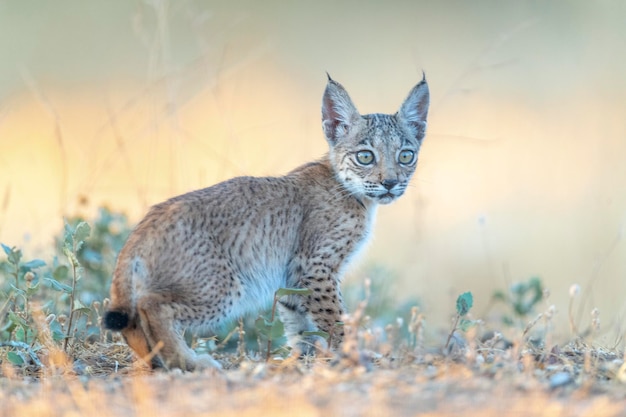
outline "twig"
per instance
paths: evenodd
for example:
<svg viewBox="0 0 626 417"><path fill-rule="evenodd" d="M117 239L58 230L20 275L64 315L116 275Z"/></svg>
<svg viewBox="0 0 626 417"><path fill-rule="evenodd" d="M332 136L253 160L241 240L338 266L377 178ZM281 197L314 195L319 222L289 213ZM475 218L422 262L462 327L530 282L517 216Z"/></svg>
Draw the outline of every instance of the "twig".
<svg viewBox="0 0 626 417"><path fill-rule="evenodd" d="M458 313L456 316L455 322L451 331L448 336L444 349L447 349L454 333L456 330L461 317L460 313L459 315Z"/></svg>
<svg viewBox="0 0 626 417"><path fill-rule="evenodd" d="M75 314L74 305L74 300L76 288L77 278L77 266L73 260L71 260L72 268L72 290L70 294L70 312L68 322L68 326L66 332L66 336L64 342L64 347L63 349L65 353L67 353L67 349L70 337L73 322L74 312Z"/></svg>

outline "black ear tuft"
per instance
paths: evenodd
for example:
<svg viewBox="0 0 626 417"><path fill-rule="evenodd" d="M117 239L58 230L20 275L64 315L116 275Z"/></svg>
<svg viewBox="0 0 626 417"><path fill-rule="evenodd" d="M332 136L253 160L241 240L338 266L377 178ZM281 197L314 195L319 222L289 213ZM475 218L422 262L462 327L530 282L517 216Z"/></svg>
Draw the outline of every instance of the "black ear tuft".
<svg viewBox="0 0 626 417"><path fill-rule="evenodd" d="M103 318L103 323L104 327L111 330L118 331L125 329L129 323L129 317L127 313L118 311L107 311Z"/></svg>

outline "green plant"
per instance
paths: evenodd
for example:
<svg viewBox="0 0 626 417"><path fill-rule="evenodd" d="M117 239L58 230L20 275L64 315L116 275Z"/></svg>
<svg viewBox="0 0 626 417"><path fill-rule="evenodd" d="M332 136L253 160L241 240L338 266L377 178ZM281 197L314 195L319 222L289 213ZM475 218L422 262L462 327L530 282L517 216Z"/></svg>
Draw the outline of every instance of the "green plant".
<svg viewBox="0 0 626 417"><path fill-rule="evenodd" d="M99 333L99 326L90 326L89 316L99 313L82 304L78 296L78 283L82 277L82 267L77 255L90 233L90 226L84 222L80 222L74 227L66 223L64 231L63 252L69 262L69 266L62 264L56 256L50 264L36 258L24 263L21 249L1 244L2 249L6 256L6 260L0 262L0 275L5 277L0 292L0 300L2 307L0 311L0 346L12 348L6 355L7 359L15 365L23 365L28 358L23 352L27 353L33 363L38 364L35 353L48 341L40 339L41 326L47 325L52 343L62 341L63 351L67 352L70 339L77 336L88 336L95 328Z"/></svg>
<svg viewBox="0 0 626 417"><path fill-rule="evenodd" d="M81 288L81 296L87 303L102 299L107 295L117 256L125 243L131 229L126 214L113 212L105 207L100 207L96 218L89 222L92 224L90 235L76 251L76 258L80 263L85 280ZM65 233L55 239L58 255L64 255ZM82 216L75 216L68 219L66 223L72 228L76 228L81 223L86 221Z"/></svg>
<svg viewBox="0 0 626 417"><path fill-rule="evenodd" d="M91 231L91 227L85 222L79 222L74 228L66 222L63 243L63 252L70 264L71 268L71 290L69 293L69 317L63 346L63 350L67 353L68 344L72 334L75 317L80 314L90 312L89 308L84 306L77 297L76 290L78 281L82 278L82 273L83 269L78 258L78 253L84 245L85 240L89 235Z"/></svg>
<svg viewBox="0 0 626 417"><path fill-rule="evenodd" d="M458 296L456 303L456 314L454 323L451 331L448 336L445 346L446 350L447 349L453 336L454 332L458 329L465 331L476 323L474 321L464 318L469 312L473 305L473 297L471 292L466 292Z"/></svg>
<svg viewBox="0 0 626 417"><path fill-rule="evenodd" d="M290 295L305 296L311 294L311 289L285 288L279 288L275 293L269 318L265 315L259 315L255 322L255 326L258 333L267 339L267 349L266 360L269 361L272 350L272 341L284 335L284 325L276 316L276 305L281 297ZM304 336L316 334L322 336L322 332L305 332ZM328 338L328 334L324 335Z"/></svg>
<svg viewBox="0 0 626 417"><path fill-rule="evenodd" d="M36 334L32 321L30 300L39 290L41 282L41 269L46 266L44 261L37 259L22 263L22 253L20 249L0 244L7 258L2 264L0 269L5 277L10 277L7 281L8 287L3 288L2 297L6 300L2 309L0 319L4 320L0 325L0 332L5 340L26 343L31 343Z"/></svg>
<svg viewBox="0 0 626 417"><path fill-rule="evenodd" d="M514 325L516 319L524 319L533 312L544 296L544 288L541 279L537 277L533 277L525 282L519 282L512 285L508 293L501 290L495 291L492 296L492 302L497 302L504 303L512 312L504 315L502 319L508 326Z"/></svg>
<svg viewBox="0 0 626 417"><path fill-rule="evenodd" d="M42 367L36 353L42 346L39 336L40 323L35 320L36 315L46 314L54 308L54 301L49 301L42 304L43 300L51 300L50 292L61 291L69 287L55 280L51 275L57 274L64 269L60 267L52 269L42 260L38 259L22 262L22 253L20 249L1 244L2 249L7 257L5 261L0 262L0 274L8 279L1 281L4 283L0 292L0 300L3 300L3 306L0 312L0 346L13 349L5 353L9 363L20 366L30 362ZM62 340L61 325L53 313L45 322L49 327L50 333L54 341Z"/></svg>

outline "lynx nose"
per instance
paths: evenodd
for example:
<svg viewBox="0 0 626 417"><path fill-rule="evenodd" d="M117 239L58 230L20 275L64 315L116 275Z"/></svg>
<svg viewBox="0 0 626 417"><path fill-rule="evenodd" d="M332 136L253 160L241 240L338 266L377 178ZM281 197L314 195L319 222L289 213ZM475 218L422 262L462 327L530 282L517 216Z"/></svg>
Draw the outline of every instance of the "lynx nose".
<svg viewBox="0 0 626 417"><path fill-rule="evenodd" d="M394 186L398 184L399 181L394 179L385 179L387 180L383 180L381 183L387 190L391 190Z"/></svg>

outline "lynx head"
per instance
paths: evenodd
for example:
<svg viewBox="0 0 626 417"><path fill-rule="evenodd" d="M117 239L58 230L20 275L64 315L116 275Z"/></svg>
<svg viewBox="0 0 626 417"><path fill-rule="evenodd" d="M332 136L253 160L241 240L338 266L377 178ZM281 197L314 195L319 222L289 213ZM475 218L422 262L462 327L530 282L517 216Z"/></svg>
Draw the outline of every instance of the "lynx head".
<svg viewBox="0 0 626 417"><path fill-rule="evenodd" d="M413 88L399 110L394 115L376 114L360 115L343 86L329 77L323 98L322 109L323 130L330 147L330 159L337 178L349 192L359 199L368 199L381 204L388 204L403 194L416 167L418 153L425 134L427 116L429 104L429 90L425 77Z"/></svg>

